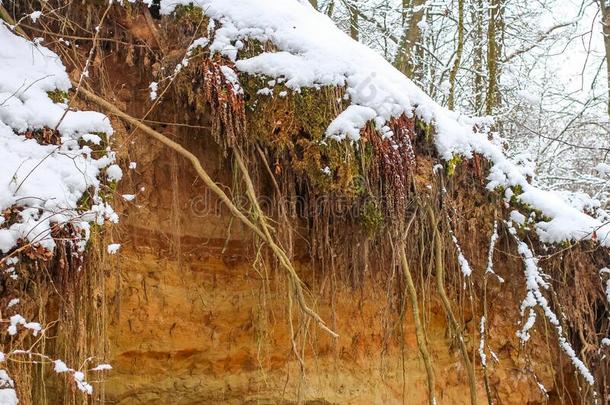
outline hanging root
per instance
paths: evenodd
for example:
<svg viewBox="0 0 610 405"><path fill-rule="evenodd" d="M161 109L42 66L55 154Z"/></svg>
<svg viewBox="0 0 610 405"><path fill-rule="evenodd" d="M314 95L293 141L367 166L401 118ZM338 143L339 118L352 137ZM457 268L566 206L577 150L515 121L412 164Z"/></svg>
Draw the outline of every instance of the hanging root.
<svg viewBox="0 0 610 405"><path fill-rule="evenodd" d="M487 290L488 278L490 274L494 274L499 278L495 273L493 269L493 259L495 246L498 236L498 226L496 218L497 214L494 210L494 223L492 235L490 238L490 242L488 252L488 264L484 275L483 292L483 313L480 326L480 344L479 351L481 359L481 364L483 373L484 383L487 399L489 405L493 404L491 389L486 361L484 360L485 352L485 346L487 334L488 311L487 298Z"/></svg>
<svg viewBox="0 0 610 405"><path fill-rule="evenodd" d="M296 297L303 312L310 317L315 320L319 327L334 337L338 337L338 334L328 328L319 315L309 308L305 301L302 282L292 264L285 251L276 243L271 235L270 227L256 197L254 186L244 162L238 149L234 148L234 156L243 175L247 190L247 194L258 219L261 225L262 231L264 235L263 239L267 242L281 264L290 276L295 292Z"/></svg>
<svg viewBox="0 0 610 405"><path fill-rule="evenodd" d="M246 217L224 192L212 179L205 170L196 156L176 142L151 128L135 118L120 110L109 102L84 88L80 88L78 93L85 98L141 130L146 134L154 138L189 160L197 173L205 183L229 209L231 213L263 240L268 244L281 265L287 272L295 291L296 298L302 311L316 322L320 328L336 338L338 334L328 328L319 315L309 308L305 299L302 282L284 250L276 243L270 232L270 228L258 203L252 182L239 152L235 149L235 158L244 176L247 188L247 193L253 207L256 211L259 226Z"/></svg>
<svg viewBox="0 0 610 405"><path fill-rule="evenodd" d="M467 349L458 323L452 311L450 302L447 296L444 285L444 274L443 247L440 234L437 228L437 221L432 207L428 204L427 209L430 220L430 225L433 230L434 247L435 255L435 263L437 287L440 296L447 316L449 319L451 327L457 338L460 349L468 375L469 385L470 390L471 404L476 405L477 401L476 394L476 385L474 369L469 357Z"/></svg>
<svg viewBox="0 0 610 405"><path fill-rule="evenodd" d="M407 290L411 300L417 342L420 354L424 362L427 375L428 397L430 405L434 405L436 403L435 396L435 379L430 354L427 347L423 326L420 320L419 309L416 290L410 271L404 246L400 247L400 258L402 271L406 282ZM406 229L408 230L415 217L417 211L413 214L413 218Z"/></svg>

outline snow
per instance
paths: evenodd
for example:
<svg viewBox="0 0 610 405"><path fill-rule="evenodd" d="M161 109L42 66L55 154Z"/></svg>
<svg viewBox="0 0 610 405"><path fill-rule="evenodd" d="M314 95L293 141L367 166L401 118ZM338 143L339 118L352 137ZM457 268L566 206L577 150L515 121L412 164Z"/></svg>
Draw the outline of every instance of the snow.
<svg viewBox="0 0 610 405"><path fill-rule="evenodd" d="M5 226L6 217L0 226L0 252L7 253L16 246L19 239L53 250L56 244L50 235L53 224L72 223L79 234L88 235L88 224L81 216L86 213L78 207L79 201L87 190L94 190L93 200L96 204L101 202L98 192L100 184L98 177L101 169L113 163L113 158L109 157L97 161L91 157L91 150L88 146L79 147L79 139L97 140L100 134L110 137L112 133L109 119L101 113L67 110L67 104L53 102L47 92L58 91L67 92L71 86L67 73L58 56L46 48L14 35L4 23L0 22L0 99L0 213L12 207L20 207L21 211L15 214L11 226ZM27 131L39 131L44 128L57 129L61 138L60 145L42 145L35 139L27 139L23 134Z"/></svg>
<svg viewBox="0 0 610 405"><path fill-rule="evenodd" d="M509 218L510 216L511 221L518 225L524 225L526 221L526 217L518 211L515 210L511 211Z"/></svg>
<svg viewBox="0 0 610 405"><path fill-rule="evenodd" d="M35 11L28 15L33 23L36 23L39 18L41 17L42 13L41 11Z"/></svg>
<svg viewBox="0 0 610 405"><path fill-rule="evenodd" d="M109 181L119 181L122 179L123 173L121 169L118 165L114 164L110 166L106 169L106 171L107 177Z"/></svg>
<svg viewBox="0 0 610 405"><path fill-rule="evenodd" d="M563 329L556 315L550 307L548 301L542 293L542 289L548 289L549 285L544 279L544 275L538 265L538 260L528 245L517 237L517 232L508 221L506 224L517 245L519 253L523 259L526 282L527 294L521 305L521 315L523 316L527 309L529 312L527 320L521 330L517 332L517 336L525 343L530 337L529 331L534 326L536 319L535 307L539 307L543 312L548 321L556 329L560 347L570 359L572 363L581 375L589 385L593 385L595 381L593 376L590 371L578 356L563 333Z"/></svg>
<svg viewBox="0 0 610 405"><path fill-rule="evenodd" d="M493 262L495 247L499 237L498 232L498 224L497 220L494 220L493 232L491 236L488 250L486 271L485 274L493 274L497 279L500 283L504 283L504 279L495 273L493 269Z"/></svg>
<svg viewBox="0 0 610 405"><path fill-rule="evenodd" d="M92 395L93 390L92 386L84 380L84 373L80 371L76 371L73 375L74 380L77 386L81 391L86 393L90 395L91 393Z"/></svg>
<svg viewBox="0 0 610 405"><path fill-rule="evenodd" d="M14 389L14 383L5 370L0 369L0 405L17 405L19 401L18 401L16 393Z"/></svg>
<svg viewBox="0 0 610 405"><path fill-rule="evenodd" d="M151 82L149 86L150 92L150 97L151 101L155 101L158 96L158 83L156 82Z"/></svg>
<svg viewBox="0 0 610 405"><path fill-rule="evenodd" d="M469 159L476 153L481 154L492 162L487 187L490 191L500 187L507 191L512 187L519 186L524 193L514 197L542 213L549 221L542 220L532 225L542 242L555 243L567 240L596 239L605 246L610 246L610 225L590 216L571 206L560 194L542 190L529 183L528 176L533 175L532 170L508 159L499 143L488 139L488 129L493 121L489 118L472 118L440 106L411 81L374 51L352 39L338 28L326 15L316 12L307 2L292 0L279 1L273 0L160 0L161 14L169 14L179 5L195 4L211 19L209 30L214 31L213 40L209 44L202 38L212 54L219 53L235 62L236 69L242 73L265 76L270 81L297 92L303 87L344 86L350 105L328 126L327 135L336 140L357 140L363 127L372 120L380 132L390 119L405 115L411 118L414 114L421 120L435 126L435 143L441 158L447 161L457 154ZM238 51L248 39L272 43L276 49L251 57L238 59ZM538 103L526 89L520 95L528 103ZM267 88L262 88L258 94L274 94Z"/></svg>
<svg viewBox="0 0 610 405"><path fill-rule="evenodd" d="M29 322L25 324L24 323L24 328L32 330L34 336L37 336L39 332L40 332L42 328L40 324L35 322Z"/></svg>
<svg viewBox="0 0 610 405"><path fill-rule="evenodd" d="M54 363L54 370L56 373L60 373L69 372L70 370L65 363L61 360L56 360L52 363Z"/></svg>
<svg viewBox="0 0 610 405"><path fill-rule="evenodd" d="M108 253L111 254L116 254L121 247L121 244L115 243L116 244L112 244L108 245L107 250Z"/></svg>
<svg viewBox="0 0 610 405"><path fill-rule="evenodd" d="M472 270L469 263L465 257L456 236L451 228L449 229L451 237L456 249L458 256L458 263L462 272L465 277L469 277L472 273Z"/></svg>
<svg viewBox="0 0 610 405"><path fill-rule="evenodd" d="M482 316L480 322L479 333L480 331L480 337L479 350L478 348L481 364L484 369L487 365L487 357L485 351L485 327L486 321L485 316Z"/></svg>
<svg viewBox="0 0 610 405"><path fill-rule="evenodd" d="M27 322L25 318L21 314L17 314L10 317L9 322L9 327L6 329L10 336L16 335L18 331L18 325L20 325L24 328L32 331L34 336L37 336L42 329L42 327L39 323L35 322Z"/></svg>
<svg viewBox="0 0 610 405"><path fill-rule="evenodd" d="M7 309L17 305L20 303L20 299L16 298L12 298L7 305Z"/></svg>
<svg viewBox="0 0 610 405"><path fill-rule="evenodd" d="M603 174L610 174L610 165L609 165L605 163L600 163L595 166L595 170Z"/></svg>
<svg viewBox="0 0 610 405"><path fill-rule="evenodd" d="M221 65L221 71L225 77L227 81L231 84L232 88L232 91L236 94L243 94L243 90L237 75L234 70L227 66L223 65L222 67Z"/></svg>
<svg viewBox="0 0 610 405"><path fill-rule="evenodd" d="M524 89L525 90L520 90L516 93L522 100L528 104L532 105L536 105L540 103L540 98L534 94L529 91Z"/></svg>
<svg viewBox="0 0 610 405"><path fill-rule="evenodd" d="M337 140L341 140L347 138L354 141L360 139L360 131L367 123L376 117L376 113L374 109L367 107L356 105L351 105L344 111L337 116L329 126L327 130L327 135Z"/></svg>
<svg viewBox="0 0 610 405"><path fill-rule="evenodd" d="M13 336L17 334L17 325L25 325L26 321L24 317L18 314L11 316L9 322L10 324L7 330L10 336Z"/></svg>
<svg viewBox="0 0 610 405"><path fill-rule="evenodd" d="M100 145L102 140L103 139L99 136L94 134L85 134L80 138L87 142L91 143L95 145Z"/></svg>
<svg viewBox="0 0 610 405"><path fill-rule="evenodd" d="M97 366L94 368L90 370L92 371L102 371L111 370L112 368L112 366L108 364L101 364Z"/></svg>
<svg viewBox="0 0 610 405"><path fill-rule="evenodd" d="M428 23L427 23L424 18L417 23L418 28L422 31L426 31L430 28Z"/></svg>

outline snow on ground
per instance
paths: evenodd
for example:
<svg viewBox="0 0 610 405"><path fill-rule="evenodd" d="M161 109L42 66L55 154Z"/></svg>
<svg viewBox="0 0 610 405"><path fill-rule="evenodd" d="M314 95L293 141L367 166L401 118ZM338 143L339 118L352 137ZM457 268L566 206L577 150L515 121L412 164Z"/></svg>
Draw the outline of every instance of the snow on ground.
<svg viewBox="0 0 610 405"><path fill-rule="evenodd" d="M61 99L72 86L59 56L44 47L15 35L4 23L0 23L0 119L0 253L7 253L16 246L19 240L35 243L52 250L56 244L50 236L52 225L71 223L82 234L81 247L87 238L90 221L103 222L104 216L116 221L116 214L99 198L100 175L103 169L109 168L108 174L113 179L120 179L120 169L114 167L114 155L110 151L99 160L91 158L91 148L84 143L99 144L102 136L109 138L113 133L108 117L96 112L66 111L68 106ZM44 128L51 134L55 128L59 131L60 141L40 144L32 134L40 133ZM87 190L93 190L91 211L79 208L79 202ZM8 208L20 207L7 218L1 216ZM56 95L53 102L49 96L49 92Z"/></svg>
<svg viewBox="0 0 610 405"><path fill-rule="evenodd" d="M221 54L235 61L236 68L243 73L266 76L284 84L289 90L298 91L303 87L318 87L326 85L344 86L352 104L330 124L326 135L335 139L358 139L360 129L369 121L374 121L380 131L391 118L405 114L409 116L417 115L419 119L434 125L436 132L435 143L441 157L449 161L455 154L468 158L478 152L494 163L489 176L488 190L519 186L524 193L517 198L539 211L550 221L541 221L534 225L542 242L554 243L569 240L596 239L605 246L610 246L610 226L580 211L557 193L541 190L528 182L529 170L509 160L500 146L489 140L486 130L492 122L487 118L471 118L446 109L437 104L411 81L374 51L352 39L335 26L332 20L312 8L306 0L232 0L161 0L161 12L168 15L179 5L195 4L201 8L207 16L218 22L210 50ZM272 42L278 50L237 61L238 51L247 39Z"/></svg>

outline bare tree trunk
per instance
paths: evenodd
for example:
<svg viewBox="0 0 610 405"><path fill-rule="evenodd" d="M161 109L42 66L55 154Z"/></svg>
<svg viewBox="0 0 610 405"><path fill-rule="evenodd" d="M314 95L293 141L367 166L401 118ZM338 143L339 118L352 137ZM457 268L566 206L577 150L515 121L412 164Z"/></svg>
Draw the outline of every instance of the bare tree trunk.
<svg viewBox="0 0 610 405"><path fill-rule="evenodd" d="M327 9L326 7L325 13L326 15L332 18L334 10L335 4L334 0L331 0L328 4Z"/></svg>
<svg viewBox="0 0 610 405"><path fill-rule="evenodd" d="M488 83L486 105L486 115L492 115L495 107L499 105L500 101L500 96L498 88L499 68L498 64L502 49L502 40L504 28L503 17L503 4L502 0L491 0L490 5L490 17L488 27L488 48L487 52L488 74ZM498 35L500 32L501 36Z"/></svg>
<svg viewBox="0 0 610 405"><path fill-rule="evenodd" d="M427 0L403 0L403 12L402 16L404 31L394 63L397 68L406 75L413 78L418 79L421 74L421 69L418 69L414 56L417 52L418 44L421 40L421 31L418 25L425 13L424 5Z"/></svg>
<svg viewBox="0 0 610 405"><path fill-rule="evenodd" d="M357 3L357 0L348 0L349 7L350 23L350 36L355 40L359 41L359 15Z"/></svg>
<svg viewBox="0 0 610 405"><path fill-rule="evenodd" d="M458 0L458 31L457 46L456 53L453 65L449 75L449 81L450 87L448 99L448 108L452 110L454 109L455 89L456 82L459 69L461 62L463 50L464 42L464 0Z"/></svg>
<svg viewBox="0 0 610 405"><path fill-rule="evenodd" d="M483 74L483 60L484 62L483 47L484 40L483 33L483 0L476 0L476 7L472 12L472 17L475 25L474 29L475 33L474 58L473 67L475 73L474 80L474 89L475 93L474 98L474 111L476 111L477 115L481 114L483 107L484 77Z"/></svg>
<svg viewBox="0 0 610 405"><path fill-rule="evenodd" d="M607 110L610 117L610 8L608 4L607 0L599 0L599 5L602 16L602 20L605 50L607 71L607 83L608 99L608 103Z"/></svg>

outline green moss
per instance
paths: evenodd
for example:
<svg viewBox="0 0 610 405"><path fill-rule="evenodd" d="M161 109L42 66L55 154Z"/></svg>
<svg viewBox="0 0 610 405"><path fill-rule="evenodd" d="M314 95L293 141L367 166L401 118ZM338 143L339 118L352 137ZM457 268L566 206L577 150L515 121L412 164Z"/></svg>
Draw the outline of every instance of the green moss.
<svg viewBox="0 0 610 405"><path fill-rule="evenodd" d="M92 143L94 142L86 141L81 138L79 141L79 146L81 147L88 146L91 150L91 154L92 158L97 159L101 158L107 154L107 147L109 143L107 134L102 132L95 132L91 133L100 137L101 139L99 144Z"/></svg>
<svg viewBox="0 0 610 405"><path fill-rule="evenodd" d="M456 168L461 164L463 160L461 156L459 155L455 155L447 162L446 171L447 169L447 174L450 178L451 177L455 175Z"/></svg>
<svg viewBox="0 0 610 405"><path fill-rule="evenodd" d="M380 209L375 202L371 201L367 201L364 205L360 217L360 223L363 228L369 236L373 236L378 233L381 229L383 225L384 221L384 217Z"/></svg>
<svg viewBox="0 0 610 405"><path fill-rule="evenodd" d="M83 210L85 211L90 209L92 205L92 201L91 194L89 190L86 190L81 197L77 202L77 207L79 210Z"/></svg>
<svg viewBox="0 0 610 405"><path fill-rule="evenodd" d="M199 20L205 17L202 10L200 7L196 6L192 3L187 4L189 5L179 5L174 9L173 16L178 19L187 18L193 20Z"/></svg>
<svg viewBox="0 0 610 405"><path fill-rule="evenodd" d="M496 186L493 191L500 196L504 196L505 190L505 188L503 186L499 185L500 186Z"/></svg>
<svg viewBox="0 0 610 405"><path fill-rule="evenodd" d="M433 128L432 125L416 118L416 127L423 133L425 141L428 142L430 139L433 132Z"/></svg>
<svg viewBox="0 0 610 405"><path fill-rule="evenodd" d="M48 97L55 103L64 103L68 101L68 93L64 91L58 89L51 91L47 92Z"/></svg>
<svg viewBox="0 0 610 405"><path fill-rule="evenodd" d="M342 90L332 87L324 87L320 89L304 88L299 92L290 90L270 78L241 75L240 80L245 91L246 109L248 115L249 133L254 139L274 150L277 156L284 156L288 153L291 167L307 176L312 185L324 192L332 191L342 195L355 196L353 181L360 173L363 158L371 158L372 150L370 145L361 144L360 153L351 142L335 141L326 137L326 130L331 122L345 107L342 97ZM257 94L261 88L269 88L273 95Z"/></svg>
<svg viewBox="0 0 610 405"><path fill-rule="evenodd" d="M552 221L550 217L546 216L539 210L534 208L530 205L522 201L519 197L523 192L523 187L519 185L515 185L511 187L513 194L511 197L510 202L510 207L517 210L526 217L526 222L518 229L522 230L526 230L532 225L539 221L547 222Z"/></svg>

